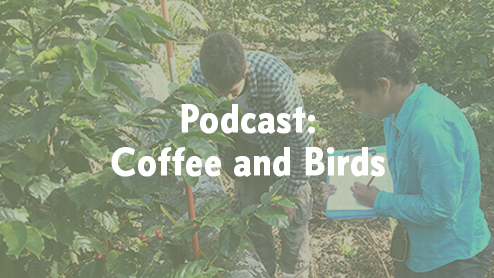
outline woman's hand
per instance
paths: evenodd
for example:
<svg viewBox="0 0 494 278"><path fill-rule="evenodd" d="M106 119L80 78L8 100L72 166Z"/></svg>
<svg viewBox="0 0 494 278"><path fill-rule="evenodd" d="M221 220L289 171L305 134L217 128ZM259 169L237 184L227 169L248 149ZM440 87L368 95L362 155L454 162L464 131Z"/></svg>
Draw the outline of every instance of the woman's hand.
<svg viewBox="0 0 494 278"><path fill-rule="evenodd" d="M324 182L321 182L322 191L322 195L323 203L326 203L326 201L328 198L329 196L334 195L337 189L335 185L329 184L329 185Z"/></svg>
<svg viewBox="0 0 494 278"><path fill-rule="evenodd" d="M373 208L374 204L374 202L380 190L376 187L374 186L368 186L364 184L357 182L355 182L353 186L349 189L354 193L353 195L357 200L359 203L365 206Z"/></svg>

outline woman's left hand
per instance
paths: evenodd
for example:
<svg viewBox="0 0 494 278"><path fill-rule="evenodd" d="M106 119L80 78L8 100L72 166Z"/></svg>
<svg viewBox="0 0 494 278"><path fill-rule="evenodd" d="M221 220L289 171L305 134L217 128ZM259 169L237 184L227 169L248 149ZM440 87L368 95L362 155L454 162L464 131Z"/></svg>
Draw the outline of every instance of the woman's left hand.
<svg viewBox="0 0 494 278"><path fill-rule="evenodd" d="M353 193L353 195L357 200L360 203L365 206L373 208L374 204L374 202L380 190L377 187L373 186L368 186L364 184L357 182L355 182L353 186L350 188Z"/></svg>

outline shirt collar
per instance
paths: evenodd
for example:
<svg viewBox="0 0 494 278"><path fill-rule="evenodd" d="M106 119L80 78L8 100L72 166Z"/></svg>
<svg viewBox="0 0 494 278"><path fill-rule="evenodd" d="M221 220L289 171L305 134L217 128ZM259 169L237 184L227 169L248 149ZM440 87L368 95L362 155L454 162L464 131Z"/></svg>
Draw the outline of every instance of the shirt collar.
<svg viewBox="0 0 494 278"><path fill-rule="evenodd" d="M394 124L400 133L405 133L409 124L412 115L414 111L417 100L424 89L428 84L419 84L419 87L413 91L411 95L407 98L403 104L394 121ZM394 118L394 114L390 116Z"/></svg>

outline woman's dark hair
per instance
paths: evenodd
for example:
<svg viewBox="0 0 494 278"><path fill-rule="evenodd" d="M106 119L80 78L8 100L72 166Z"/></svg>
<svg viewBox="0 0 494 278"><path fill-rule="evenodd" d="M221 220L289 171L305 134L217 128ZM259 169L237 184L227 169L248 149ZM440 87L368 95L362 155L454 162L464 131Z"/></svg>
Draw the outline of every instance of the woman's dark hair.
<svg viewBox="0 0 494 278"><path fill-rule="evenodd" d="M231 34L223 32L220 32L209 36L204 42L200 51L200 62L201 70L207 82L221 89L229 89L245 77L246 69L246 59L244 50L238 38Z"/></svg>
<svg viewBox="0 0 494 278"><path fill-rule="evenodd" d="M360 33L346 45L343 51L335 63L333 70L333 74L341 87L363 89L370 93L374 92L376 88L376 80L380 77L386 77L401 85L406 85L411 82L416 83L416 77L414 73L412 61L420 54L419 49L419 43L417 35L414 31L408 30L402 30L397 33L398 40L393 40L383 32L379 31L372 31Z"/></svg>

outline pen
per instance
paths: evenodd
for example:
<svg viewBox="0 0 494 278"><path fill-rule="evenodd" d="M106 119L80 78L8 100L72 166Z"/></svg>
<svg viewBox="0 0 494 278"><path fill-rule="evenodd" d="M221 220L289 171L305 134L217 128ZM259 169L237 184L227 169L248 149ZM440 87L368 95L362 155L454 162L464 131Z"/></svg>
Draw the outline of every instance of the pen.
<svg viewBox="0 0 494 278"><path fill-rule="evenodd" d="M372 177L368 183L367 186L370 186L375 177L376 176L372 176Z"/></svg>

